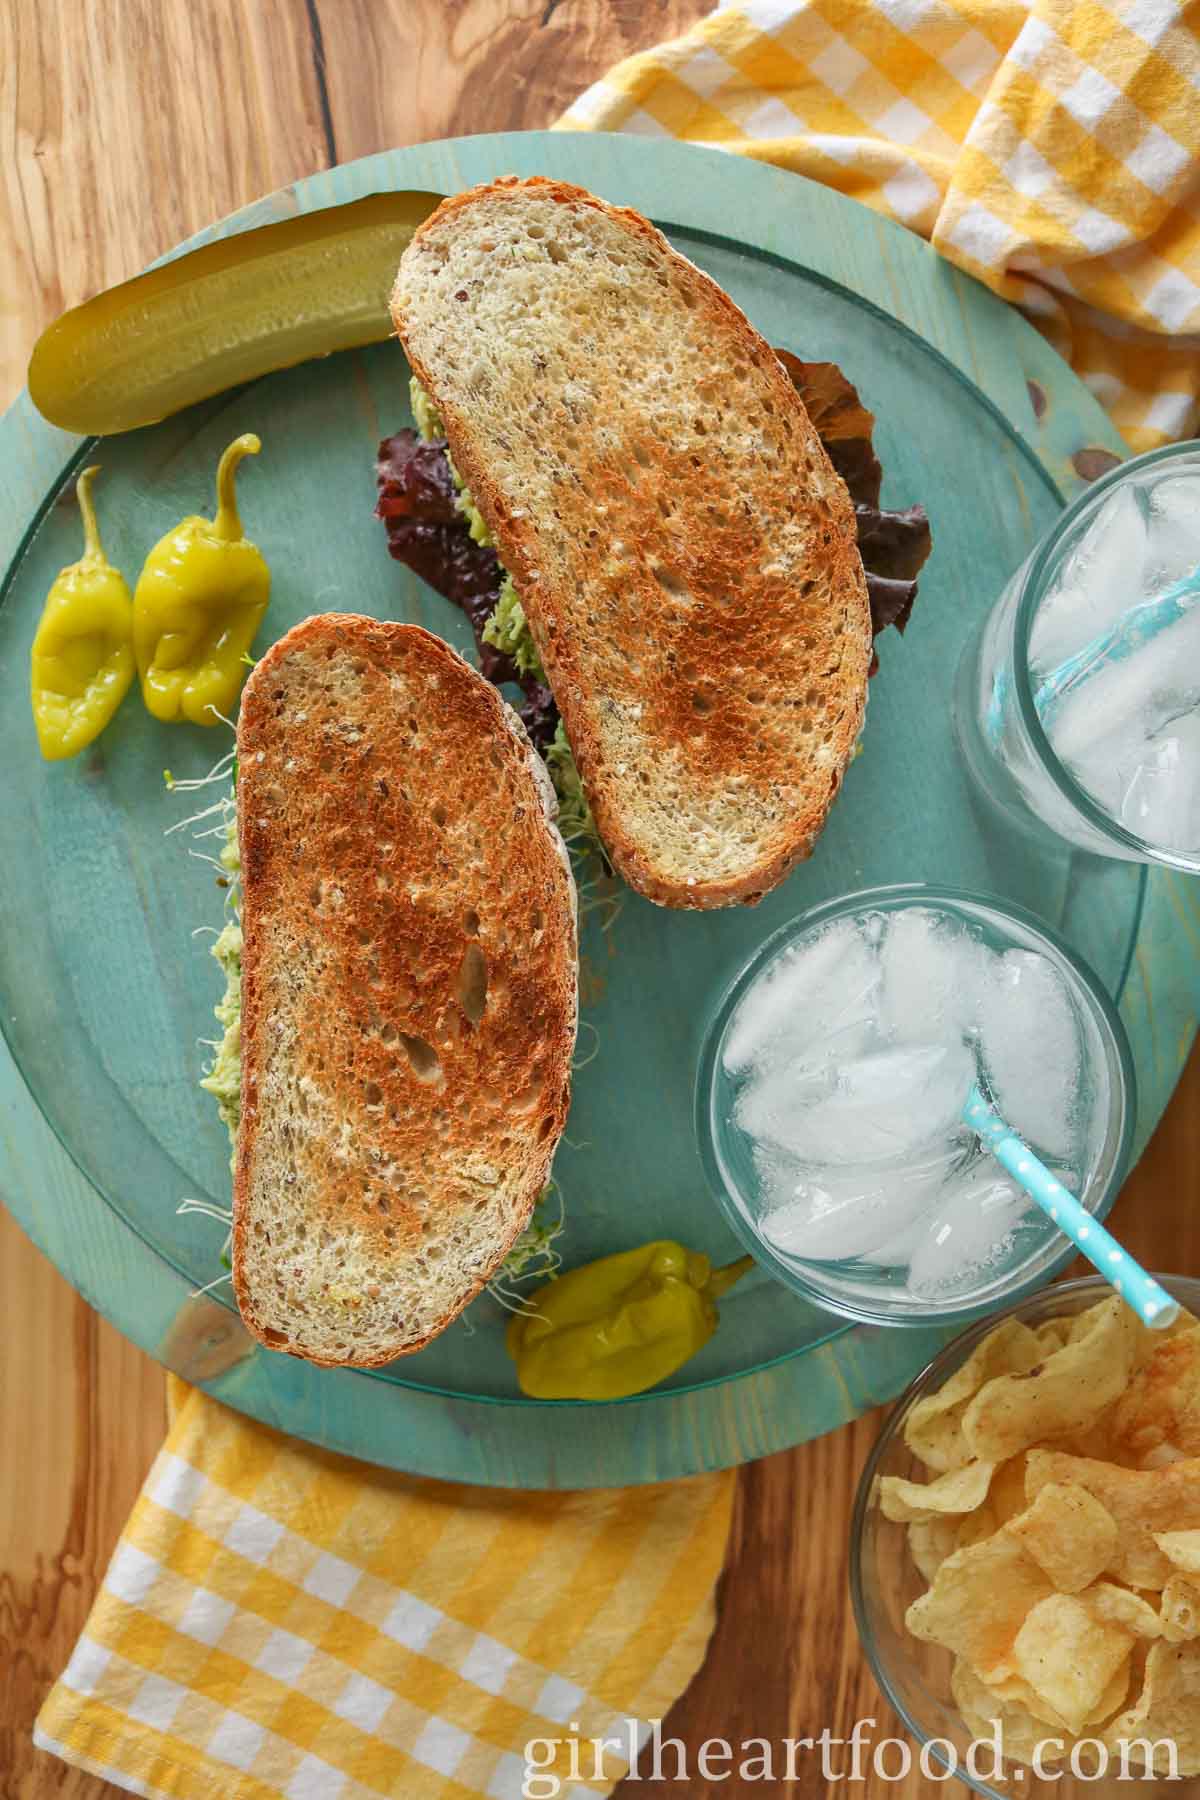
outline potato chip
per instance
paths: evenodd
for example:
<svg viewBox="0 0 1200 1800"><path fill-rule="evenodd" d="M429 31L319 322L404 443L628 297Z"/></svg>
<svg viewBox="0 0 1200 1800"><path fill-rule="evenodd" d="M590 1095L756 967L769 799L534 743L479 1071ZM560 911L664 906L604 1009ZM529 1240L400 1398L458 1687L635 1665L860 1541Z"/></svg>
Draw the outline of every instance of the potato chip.
<svg viewBox="0 0 1200 1800"><path fill-rule="evenodd" d="M990 1485L988 1505L996 1518L997 1526L1003 1525L1024 1511L1027 1505L1025 1488L1026 1452L1021 1453L997 1466Z"/></svg>
<svg viewBox="0 0 1200 1800"><path fill-rule="evenodd" d="M1182 1452L1178 1451L1170 1444L1163 1442L1156 1445L1135 1460L1135 1466L1142 1469L1153 1469L1165 1467L1177 1461L1187 1460Z"/></svg>
<svg viewBox="0 0 1200 1800"><path fill-rule="evenodd" d="M1079 1597L1098 1618L1121 1625L1141 1639L1153 1640L1163 1636L1163 1624L1160 1614L1145 1598L1111 1582L1099 1582L1084 1591Z"/></svg>
<svg viewBox="0 0 1200 1800"><path fill-rule="evenodd" d="M1088 1337L1104 1314L1112 1308L1115 1296L1110 1295L1082 1311L1060 1317L1055 1322L1065 1329L1068 1343L1073 1343ZM1168 1334L1160 1330L1152 1331L1142 1325L1130 1309L1125 1307L1135 1327L1133 1335L1135 1344L1135 1368L1149 1354L1155 1343ZM1191 1315L1181 1314L1184 1319Z"/></svg>
<svg viewBox="0 0 1200 1800"><path fill-rule="evenodd" d="M962 1434L973 1457L1000 1462L1039 1442L1088 1429L1123 1390L1132 1371L1143 1327L1117 1295L1084 1313L1077 1323L1085 1326L1065 1347L1019 1373L1002 1374L986 1382L969 1402L962 1419Z"/></svg>
<svg viewBox="0 0 1200 1800"><path fill-rule="evenodd" d="M957 1521L955 1549L966 1548L993 1536L997 1530L999 1522L990 1504L986 1503L974 1512L963 1517Z"/></svg>
<svg viewBox="0 0 1200 1800"><path fill-rule="evenodd" d="M1070 1725L1023 1676L1013 1672L1000 1680L988 1678L983 1685L1004 1702L1023 1706L1031 1717L1056 1730L1070 1732ZM1085 1726L1101 1724L1108 1720L1126 1700L1130 1687L1131 1655L1127 1654L1117 1667L1098 1700L1084 1721Z"/></svg>
<svg viewBox="0 0 1200 1800"><path fill-rule="evenodd" d="M1178 1643L1200 1637L1200 1585L1185 1574L1174 1574L1167 1580L1162 1592L1160 1609L1164 1636L1169 1642Z"/></svg>
<svg viewBox="0 0 1200 1800"><path fill-rule="evenodd" d="M1200 1529L1158 1532L1153 1533L1156 1544L1174 1567L1188 1574L1200 1574Z"/></svg>
<svg viewBox="0 0 1200 1800"><path fill-rule="evenodd" d="M1069 1340L1069 1328L1072 1321L1068 1318L1056 1318L1045 1322L1034 1329L1043 1358L1064 1347Z"/></svg>
<svg viewBox="0 0 1200 1800"><path fill-rule="evenodd" d="M1175 1645L1157 1642L1149 1651L1141 1695L1132 1707L1117 1716L1102 1734L1102 1741L1112 1750L1120 1753L1123 1745L1130 1769L1183 1777L1200 1774L1200 1641ZM1168 1745L1174 1745L1174 1758L1169 1754Z"/></svg>
<svg viewBox="0 0 1200 1800"><path fill-rule="evenodd" d="M1034 1333L1019 1320L1008 1320L989 1333L937 1393L925 1396L914 1405L905 1424L905 1440L911 1450L927 1467L942 1472L963 1466L971 1460L971 1452L963 1437L962 1426L964 1411L984 1384L997 1376L1022 1372L1036 1366L1044 1354Z"/></svg>
<svg viewBox="0 0 1200 1800"><path fill-rule="evenodd" d="M1133 1666L1133 1654L1131 1651L1118 1666L1097 1703L1090 1713L1085 1723L1088 1728L1104 1725L1125 1703L1128 1697Z"/></svg>
<svg viewBox="0 0 1200 1800"><path fill-rule="evenodd" d="M951 1674L951 1690L967 1728L974 1739L992 1740L994 1724L999 1723L1001 1752L1006 1760L1029 1765L1040 1748L1042 1766L1048 1767L1069 1757L1076 1741L1070 1735L1060 1731L1048 1732L1046 1722L1033 1715L1020 1701L1001 1699L964 1660L958 1659Z"/></svg>
<svg viewBox="0 0 1200 1800"><path fill-rule="evenodd" d="M1003 1704L1021 1706L1029 1716L1051 1730L1064 1731L1069 1729L1065 1722L1054 1710L1007 1661L1001 1666L1005 1672L1001 1678L994 1674L984 1678L984 1685Z"/></svg>
<svg viewBox="0 0 1200 1800"><path fill-rule="evenodd" d="M1025 1483L1032 1502L1044 1486L1052 1482L1080 1485L1104 1505L1118 1526L1118 1541L1106 1572L1133 1587L1159 1590L1171 1572L1170 1562L1155 1541L1154 1532L1189 1529L1200 1525L1200 1459L1189 1459L1161 1469L1142 1471L1046 1449L1030 1450Z"/></svg>
<svg viewBox="0 0 1200 1800"><path fill-rule="evenodd" d="M1116 1405L1111 1423L1114 1446L1129 1459L1139 1461L1158 1446L1168 1445L1186 1456L1200 1455L1200 1332L1193 1327L1158 1341Z"/></svg>
<svg viewBox="0 0 1200 1800"><path fill-rule="evenodd" d="M941 1564L957 1547L957 1522L954 1518L937 1517L927 1520L916 1520L909 1524L907 1534L909 1549L916 1567L926 1582L931 1584Z"/></svg>
<svg viewBox="0 0 1200 1800"><path fill-rule="evenodd" d="M924 1484L894 1476L882 1476L879 1486L879 1503L884 1516L892 1521L904 1523L950 1514L959 1515L974 1512L986 1499L995 1464L975 1462L960 1469L949 1471Z"/></svg>
<svg viewBox="0 0 1200 1800"><path fill-rule="evenodd" d="M907 1628L918 1638L940 1644L967 1659L979 1673L986 1673L1005 1659L1029 1610L1053 1591L1044 1573L1004 1531L955 1552L940 1565L930 1590L911 1604L906 1615Z"/></svg>
<svg viewBox="0 0 1200 1800"><path fill-rule="evenodd" d="M913 1558L931 1587L907 1612L911 1632L954 1653L953 1691L967 1728L986 1741L999 1729L1006 1758L1029 1763L1037 1749L1046 1765L1075 1756L1084 1775L1099 1771L1093 1747L1101 1740L1131 1772L1200 1774L1200 1325L1185 1314L1166 1333L1151 1333L1113 1296L1079 1314L1045 1321L1033 1331L1012 1320L990 1333L942 1390L914 1407L905 1436L937 1480L880 1484L884 1512L906 1521Z"/></svg>
<svg viewBox="0 0 1200 1800"><path fill-rule="evenodd" d="M1050 1482L1043 1486L1029 1508L1008 1522L1006 1528L1047 1574L1058 1591L1074 1595L1089 1587L1108 1566L1116 1550L1118 1534L1116 1522L1101 1503L1084 1488L1074 1484Z"/></svg>
<svg viewBox="0 0 1200 1800"><path fill-rule="evenodd" d="M1055 1592L1032 1606L1013 1641L1012 1660L1019 1675L1044 1699L1072 1733L1079 1735L1127 1659L1133 1646L1133 1634L1116 1624L1101 1620L1074 1596Z"/></svg>

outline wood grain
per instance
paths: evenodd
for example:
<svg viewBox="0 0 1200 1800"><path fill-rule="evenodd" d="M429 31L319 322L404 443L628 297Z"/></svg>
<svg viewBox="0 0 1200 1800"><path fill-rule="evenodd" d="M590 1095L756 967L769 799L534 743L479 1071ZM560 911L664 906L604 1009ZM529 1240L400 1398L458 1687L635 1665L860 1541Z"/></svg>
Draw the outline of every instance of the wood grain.
<svg viewBox="0 0 1200 1800"><path fill-rule="evenodd" d="M0 1428L4 1450L0 1465L0 1680L0 1795L34 1797L105 1792L105 1784L86 1782L50 1757L35 1755L28 1741L32 1720L48 1687L65 1665L119 1533L163 1435L166 1417L162 1372L75 1294L0 1208Z"/></svg>
<svg viewBox="0 0 1200 1800"><path fill-rule="evenodd" d="M35 335L58 310L129 274L199 226L291 178L379 149L437 136L544 125L619 56L673 34L708 10L708 0L164 0L45 0L36 7L9 0L0 9L0 262L7 274L0 306L0 403L17 391ZM0 1800L101 1800L120 1791L31 1750L28 1731L41 1696L68 1656L117 1535L163 1433L162 1374L87 1307L1 1213L0 1217ZM716 1635L705 1666L664 1727L689 1747L690 1779L661 1788L696 1795L738 1793L740 1784L699 1775L695 1753L702 1740L845 1735L858 1717L879 1719L879 1736L897 1731L858 1650L846 1592L845 1528L855 1480L878 1421L859 1425L743 1470ZM1145 1259L1180 1270L1200 1269L1200 1062L1194 1057L1161 1129L1118 1205L1116 1227ZM856 1791L912 1800L930 1784L868 1779ZM806 1764L798 1781L767 1789L815 1796L826 1788L817 1765Z"/></svg>

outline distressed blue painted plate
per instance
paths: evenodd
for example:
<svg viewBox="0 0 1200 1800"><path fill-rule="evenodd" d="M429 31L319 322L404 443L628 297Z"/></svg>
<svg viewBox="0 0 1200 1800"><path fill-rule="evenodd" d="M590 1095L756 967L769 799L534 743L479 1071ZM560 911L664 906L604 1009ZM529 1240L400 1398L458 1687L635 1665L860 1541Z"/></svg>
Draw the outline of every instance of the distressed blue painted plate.
<svg viewBox="0 0 1200 1800"><path fill-rule="evenodd" d="M0 427L0 529L13 557L0 602L0 842L6 885L0 936L0 1006L5 1040L0 1190L29 1231L92 1302L149 1351L246 1412L365 1458L440 1477L529 1486L621 1484L735 1463L830 1429L902 1387L942 1339L938 1332L849 1330L757 1272L729 1296L715 1340L664 1389L623 1405L537 1404L520 1397L502 1347L503 1311L486 1295L425 1352L377 1373L323 1372L259 1349L244 1334L222 1286L202 1301L187 1298L218 1275L219 1226L175 1210L188 1195L228 1204L227 1144L211 1103L195 1086L221 977L192 930L221 920L213 873L165 830L187 810L161 774L199 775L226 747L221 733L159 726L132 697L101 741L71 765L41 764L28 712L25 660L42 599L57 569L78 556L78 522L68 483L91 449L44 425L23 396ZM644 211L732 294L773 344L842 365L875 413L889 504L925 503L936 542L908 636L883 639L864 744L814 858L759 907L708 915L668 914L628 894L615 926L583 933L584 1065L556 1171L566 1202L568 1263L668 1235L724 1259L738 1252L706 1188L691 1123L697 1053L715 997L764 937L797 912L848 889L916 878L999 892L1041 913L1085 955L1121 1002L1139 1067L1143 1143L1180 1070L1192 1020L1172 975L1191 893L1170 877L1074 855L1043 856L974 811L956 760L946 707L951 675L967 630L1079 481L1070 459L1083 447L1121 448L1097 404L1029 326L911 236L841 196L756 163L630 138L536 134L464 140L389 153L299 183L196 239L395 186L450 191L505 172L553 172ZM243 516L275 572L269 636L312 612L339 608L416 621L470 649L461 615L391 561L373 511L375 442L409 421L405 359L393 343L276 374L149 429L104 442L98 495L108 552L130 577L168 524L208 505L218 451L239 431L258 431L264 454L242 473Z"/></svg>

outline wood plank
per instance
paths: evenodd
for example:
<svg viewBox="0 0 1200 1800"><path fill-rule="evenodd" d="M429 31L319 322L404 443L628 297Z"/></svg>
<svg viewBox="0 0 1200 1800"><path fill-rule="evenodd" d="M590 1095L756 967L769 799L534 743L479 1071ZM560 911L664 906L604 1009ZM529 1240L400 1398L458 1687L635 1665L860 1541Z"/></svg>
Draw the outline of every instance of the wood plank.
<svg viewBox="0 0 1200 1800"><path fill-rule="evenodd" d="M0 1467L0 1672L0 1793L31 1798L117 1791L68 1772L57 1760L34 1752L29 1737L33 1718L49 1686L65 1666L119 1534L166 1428L162 1371L79 1298L0 1207L0 1413L5 1451Z"/></svg>
<svg viewBox="0 0 1200 1800"><path fill-rule="evenodd" d="M545 128L581 91L623 56L678 34L711 8L688 0L484 0L315 0L315 14L325 55L326 88L335 160L345 161L385 148L470 133Z"/></svg>
<svg viewBox="0 0 1200 1800"><path fill-rule="evenodd" d="M156 0L99 0L85 7L65 0L43 4L0 9L0 111L7 137L0 175L0 262L6 271L6 303L0 315L0 399L6 405L21 384L26 359L39 330L59 311L130 275L205 223L295 176L325 166L327 154L308 17L303 0L264 6L161 4Z"/></svg>

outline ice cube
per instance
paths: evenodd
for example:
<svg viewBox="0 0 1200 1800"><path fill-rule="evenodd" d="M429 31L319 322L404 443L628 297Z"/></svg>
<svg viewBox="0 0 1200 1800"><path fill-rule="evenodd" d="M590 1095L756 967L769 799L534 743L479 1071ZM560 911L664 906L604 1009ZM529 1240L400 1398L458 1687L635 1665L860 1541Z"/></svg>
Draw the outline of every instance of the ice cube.
<svg viewBox="0 0 1200 1800"><path fill-rule="evenodd" d="M757 1160L765 1209L758 1226L767 1241L783 1255L817 1261L840 1261L873 1256L878 1246L897 1238L936 1205L959 1151L943 1146L899 1168L881 1168L878 1164L814 1171L775 1153L760 1152Z"/></svg>
<svg viewBox="0 0 1200 1800"><path fill-rule="evenodd" d="M826 1097L771 1123L770 1139L808 1164L843 1165L880 1160L900 1161L934 1141L956 1135L961 1110L975 1077L974 1057L962 1045L925 1044L893 1049L863 1056L839 1068L836 1089Z"/></svg>
<svg viewBox="0 0 1200 1800"><path fill-rule="evenodd" d="M1157 765L1157 739L1178 734L1180 722L1200 714L1200 608L1159 632L1127 657L1106 664L1066 695L1050 722L1050 738L1056 753L1081 785L1113 816L1140 830L1124 812L1127 796L1141 765ZM1185 731L1179 744L1191 765L1192 738Z"/></svg>
<svg viewBox="0 0 1200 1800"><path fill-rule="evenodd" d="M1148 497L1149 545L1143 579L1145 592L1162 589L1195 573L1200 564L1200 464L1198 460L1190 473L1180 473L1162 480L1154 486Z"/></svg>
<svg viewBox="0 0 1200 1800"><path fill-rule="evenodd" d="M1015 1131L1044 1157L1067 1156L1071 1150L1082 1055L1079 1021L1066 983L1047 957L1037 952L1013 949L996 959L982 993L979 1017L981 1055L985 1076L1000 1112Z"/></svg>
<svg viewBox="0 0 1200 1800"><path fill-rule="evenodd" d="M910 907L891 915L881 953L883 987L881 1017L883 1031L899 1044L944 1035L951 1040L965 1029L977 1009L980 982L985 978L988 953L960 922L925 907Z"/></svg>
<svg viewBox="0 0 1200 1800"><path fill-rule="evenodd" d="M756 1071L739 1092L734 1107L734 1121L745 1135L755 1140L787 1141L786 1130L798 1111L829 1092L834 1085L835 1071L831 1058L818 1052L809 1060L795 1060Z"/></svg>
<svg viewBox="0 0 1200 1800"><path fill-rule="evenodd" d="M950 1180L911 1257L906 1285L914 1295L943 1297L977 1285L981 1275L1001 1259L1022 1219L1033 1210L1034 1203L997 1165L988 1158Z"/></svg>
<svg viewBox="0 0 1200 1800"><path fill-rule="evenodd" d="M1069 688L1049 716L1049 737L1058 758L1073 769L1098 752L1100 765L1104 765L1108 748L1115 740L1145 736L1143 722L1149 697L1155 689L1161 655L1158 639L1123 659L1108 661Z"/></svg>
<svg viewBox="0 0 1200 1800"><path fill-rule="evenodd" d="M870 1016L867 1002L879 982L878 957L850 919L826 927L818 936L790 947L744 995L727 1030L721 1056L728 1073L737 1073L768 1052L781 1057L795 1055L816 1039L825 1039Z"/></svg>
<svg viewBox="0 0 1200 1800"><path fill-rule="evenodd" d="M934 1189L931 1184L927 1203L918 1214L884 1241L863 1254L861 1260L882 1268L907 1270L914 1252L926 1235L930 1218L938 1203L940 1189ZM962 1159L957 1154L954 1162Z"/></svg>
<svg viewBox="0 0 1200 1800"><path fill-rule="evenodd" d="M1130 761L1123 761L1118 770L1123 791L1118 815L1124 824L1147 842L1161 848L1183 852L1200 851L1200 714L1185 716L1142 748L1130 773Z"/></svg>
<svg viewBox="0 0 1200 1800"><path fill-rule="evenodd" d="M1030 663L1041 674L1081 649L1090 639L1111 626L1124 611L1144 597L1143 574L1147 553L1147 530L1141 502L1132 488L1120 487L1114 490L1098 511L1064 567L1056 587L1039 608L1030 637Z"/></svg>

